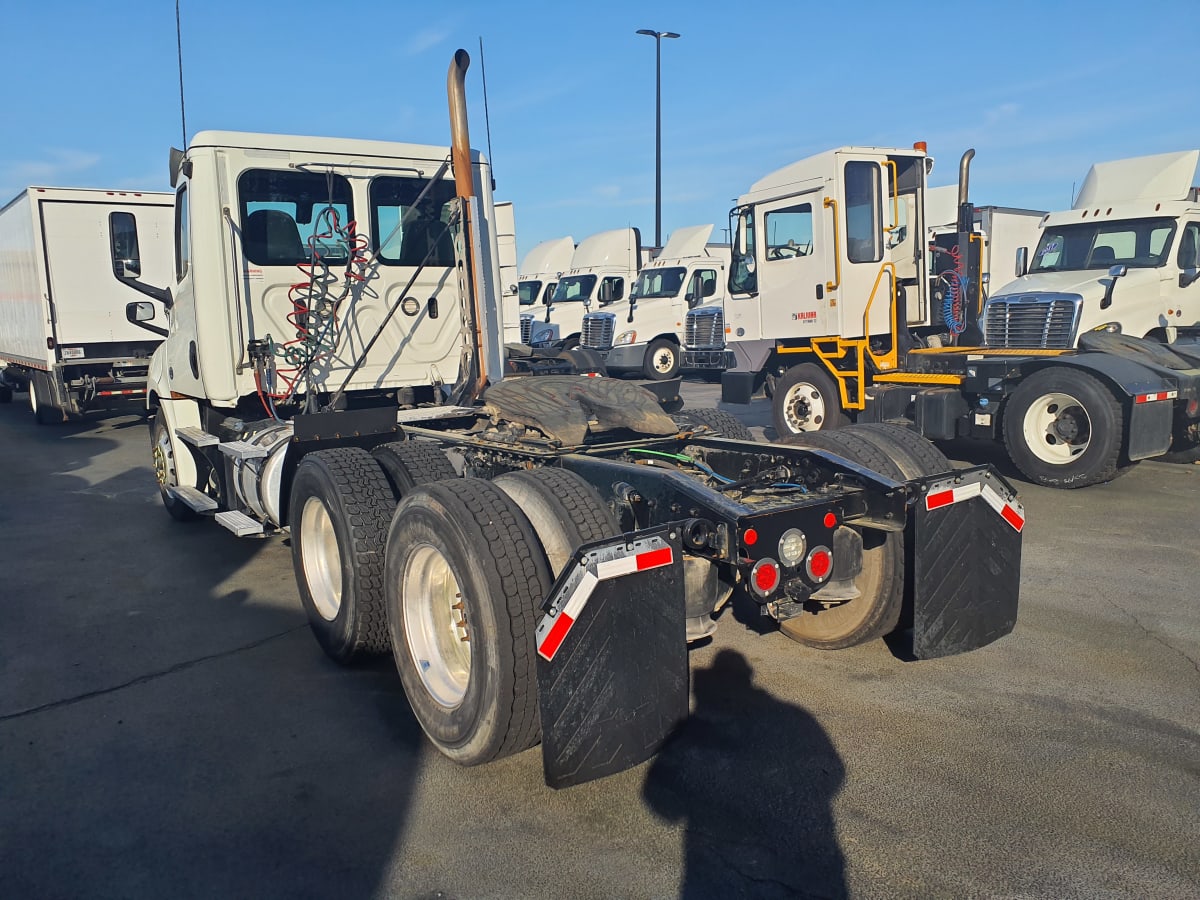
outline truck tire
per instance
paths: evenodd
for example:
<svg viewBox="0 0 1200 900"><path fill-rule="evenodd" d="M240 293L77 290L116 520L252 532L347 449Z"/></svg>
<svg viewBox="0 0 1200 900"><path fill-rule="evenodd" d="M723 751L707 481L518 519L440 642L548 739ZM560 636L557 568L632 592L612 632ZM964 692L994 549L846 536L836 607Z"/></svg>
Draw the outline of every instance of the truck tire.
<svg viewBox="0 0 1200 900"><path fill-rule="evenodd" d="M60 423L64 420L62 414L51 405L49 398L50 392L46 377L41 372L33 372L28 385L28 392L31 410L38 425L47 425Z"/></svg>
<svg viewBox="0 0 1200 900"><path fill-rule="evenodd" d="M555 468L541 468L530 471L507 473L494 479L492 483L503 491L521 510L529 520L547 559L552 577L557 577L578 547L584 543L618 535L621 530L613 514L593 488L574 472Z"/></svg>
<svg viewBox="0 0 1200 900"><path fill-rule="evenodd" d="M383 597L384 546L394 504L392 492L380 466L367 451L352 446L312 452L299 462L292 484L289 509L293 566L302 604L315 637L328 656L343 666L366 656L384 654L390 648Z"/></svg>
<svg viewBox="0 0 1200 900"><path fill-rule="evenodd" d="M842 649L880 638L897 629L903 609L905 577L905 553L901 534L866 528L859 529L863 542L862 571L854 582L861 595L851 600L827 606L817 601L806 604L805 613L779 623L781 631L793 641L818 649ZM778 443L826 450L895 480L903 480L904 476L889 455L862 437L842 430L784 437Z"/></svg>
<svg viewBox="0 0 1200 900"><path fill-rule="evenodd" d="M844 432L854 434L874 444L894 462L905 479L912 479L949 472L953 469L952 463L933 443L905 426L883 423L864 423L848 426Z"/></svg>
<svg viewBox="0 0 1200 900"><path fill-rule="evenodd" d="M370 452L382 470L392 492L393 498L397 502L413 490L422 485L457 477L456 470L441 448L434 443L414 441L398 441L379 445Z"/></svg>
<svg viewBox="0 0 1200 900"><path fill-rule="evenodd" d="M679 373L680 361L680 350L677 344L665 338L657 338L648 345L644 354L642 366L644 377L649 380L659 381L675 377Z"/></svg>
<svg viewBox="0 0 1200 900"><path fill-rule="evenodd" d="M837 387L832 378L815 364L805 363L791 368L776 379L772 401L773 424L780 439L787 435L835 429L848 424L848 419L841 407Z"/></svg>
<svg viewBox="0 0 1200 900"><path fill-rule="evenodd" d="M192 521L198 519L198 514L180 500L170 495L170 488L179 486L178 471L175 462L175 449L169 433L169 428L162 415L156 415L149 422L152 462L163 506L171 517L177 521Z"/></svg>
<svg viewBox="0 0 1200 900"><path fill-rule="evenodd" d="M752 441L756 440L749 428L732 414L713 408L700 408L673 415L673 420L682 427L706 426L716 432L718 436L733 440Z"/></svg>
<svg viewBox="0 0 1200 900"><path fill-rule="evenodd" d="M1050 367L1031 374L1011 395L1003 413L1004 444L1014 465L1034 483L1055 488L1078 488L1108 481L1120 474L1123 439L1123 417L1120 402L1106 387L1090 374L1065 367Z"/></svg>
<svg viewBox="0 0 1200 900"><path fill-rule="evenodd" d="M535 531L516 504L499 488L484 480L468 478L430 484L410 494L398 507L386 540L386 606L396 665L415 716L426 734L444 755L462 765L477 765L527 749L540 740L534 640L538 609L553 583Z"/></svg>

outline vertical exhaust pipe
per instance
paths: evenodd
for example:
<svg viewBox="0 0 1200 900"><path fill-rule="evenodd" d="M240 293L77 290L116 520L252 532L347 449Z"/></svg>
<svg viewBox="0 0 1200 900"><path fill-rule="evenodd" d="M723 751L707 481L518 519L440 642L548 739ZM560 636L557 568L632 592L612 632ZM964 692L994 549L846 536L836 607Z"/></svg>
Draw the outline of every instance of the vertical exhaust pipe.
<svg viewBox="0 0 1200 900"><path fill-rule="evenodd" d="M471 318L470 329L474 346L472 366L474 371L466 376L473 379L473 384L468 385L463 400L476 400L482 394L487 378L487 364L482 330L484 318L476 275L479 248L475 247L472 239L473 215L470 200L475 197L465 93L465 76L470 63L470 56L464 49L458 49L448 69L447 86L451 132L451 165L455 180L457 198L463 200L463 232L466 270L460 282L466 290L464 300Z"/></svg>
<svg viewBox="0 0 1200 900"><path fill-rule="evenodd" d="M974 224L973 208L970 208L969 193L969 172L970 164L976 151L972 148L965 151L960 161L958 183L958 205L959 211L958 232L971 232ZM967 215L964 220L964 211Z"/></svg>

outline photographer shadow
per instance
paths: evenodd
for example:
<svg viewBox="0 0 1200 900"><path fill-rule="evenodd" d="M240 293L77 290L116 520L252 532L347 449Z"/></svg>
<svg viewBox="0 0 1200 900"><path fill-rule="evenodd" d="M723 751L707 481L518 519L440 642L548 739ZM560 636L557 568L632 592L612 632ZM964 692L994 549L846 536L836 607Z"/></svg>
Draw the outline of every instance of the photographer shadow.
<svg viewBox="0 0 1200 900"><path fill-rule="evenodd" d="M693 686L695 705L691 718L679 728L649 768L642 796L656 816L683 825L685 848L680 898L845 897L844 862L836 834L832 803L844 780L844 766L828 735L811 714L799 707L779 700L752 684L753 671L743 654L723 648L708 668L695 670Z"/></svg>

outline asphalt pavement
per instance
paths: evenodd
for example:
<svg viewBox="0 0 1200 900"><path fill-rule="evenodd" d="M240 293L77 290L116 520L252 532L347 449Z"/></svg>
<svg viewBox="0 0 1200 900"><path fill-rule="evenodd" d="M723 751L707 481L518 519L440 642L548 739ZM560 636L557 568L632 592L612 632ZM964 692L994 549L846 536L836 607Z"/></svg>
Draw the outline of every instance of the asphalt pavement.
<svg viewBox="0 0 1200 900"><path fill-rule="evenodd" d="M558 792L545 788L537 749L475 770L459 768L429 747L409 709L390 659L346 671L327 660L306 629L284 539L239 539L209 522L177 524L161 508L149 463L148 429L136 415L101 418L61 426L37 426L21 395L0 408L0 897L668 898L673 897L1200 897L1200 467L1144 462L1108 486L1053 492L1014 479L1027 512L1019 622L1014 633L979 651L942 660L909 662L880 642L836 653L808 650L728 608L712 643L692 650L694 716L657 758L619 776ZM734 411L761 434L770 419L761 400ZM687 384L688 405L715 405L715 385ZM1003 462L1002 455L954 445L954 459Z"/></svg>

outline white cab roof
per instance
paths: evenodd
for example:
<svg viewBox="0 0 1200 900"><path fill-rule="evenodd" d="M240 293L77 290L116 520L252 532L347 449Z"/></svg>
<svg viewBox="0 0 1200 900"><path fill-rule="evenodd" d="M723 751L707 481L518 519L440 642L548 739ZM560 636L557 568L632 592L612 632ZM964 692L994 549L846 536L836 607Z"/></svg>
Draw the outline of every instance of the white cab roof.
<svg viewBox="0 0 1200 900"><path fill-rule="evenodd" d="M571 269L577 269L612 267L625 267L632 255L635 259L638 248L637 232L632 227L603 232L592 235L582 241L575 250L571 260Z"/></svg>
<svg viewBox="0 0 1200 900"><path fill-rule="evenodd" d="M444 146L339 138L224 131L202 131L195 135L189 143L189 150L204 147L286 152L292 154L334 155L340 157L354 157L417 160L430 161L435 167L449 156L449 146ZM480 161L483 157L473 149L472 161Z"/></svg>
<svg viewBox="0 0 1200 900"><path fill-rule="evenodd" d="M666 244L656 259L663 260L672 260L686 257L701 256L706 255L706 246L713 229L714 224L709 224L679 228L672 232Z"/></svg>
<svg viewBox="0 0 1200 900"><path fill-rule="evenodd" d="M526 254L519 267L519 273L521 277L549 274L553 275L570 269L575 248L574 240L571 235L540 242Z"/></svg>
<svg viewBox="0 0 1200 900"><path fill-rule="evenodd" d="M1193 183L1200 158L1200 149L1139 157L1094 164L1088 172L1074 204L1076 210L1103 205L1140 201L1173 201L1186 200Z"/></svg>

